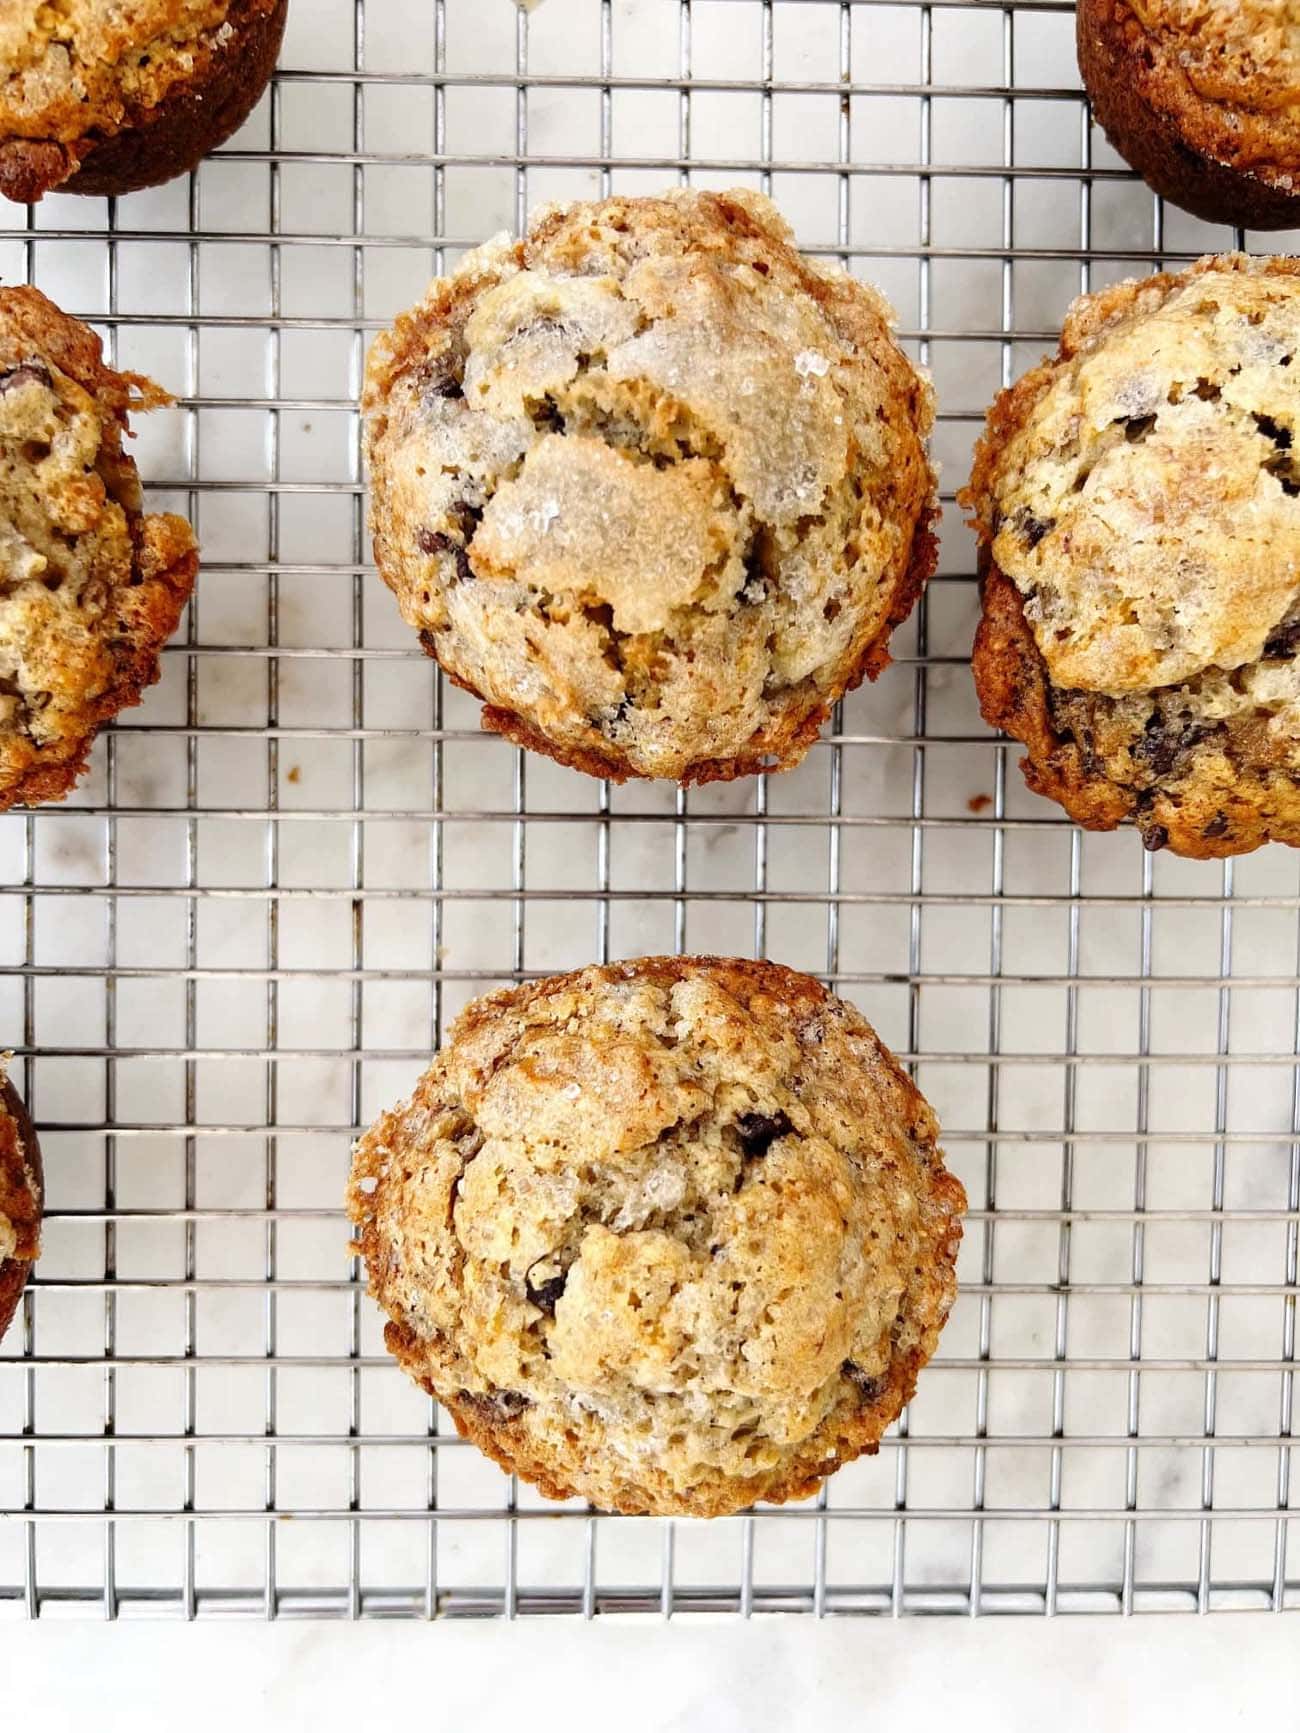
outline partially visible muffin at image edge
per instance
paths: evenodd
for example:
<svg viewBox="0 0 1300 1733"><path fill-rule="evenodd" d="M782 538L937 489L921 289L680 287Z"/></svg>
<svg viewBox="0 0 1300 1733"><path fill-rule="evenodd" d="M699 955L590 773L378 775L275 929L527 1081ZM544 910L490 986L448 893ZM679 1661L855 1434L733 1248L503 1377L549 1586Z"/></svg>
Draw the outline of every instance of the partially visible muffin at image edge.
<svg viewBox="0 0 1300 1733"><path fill-rule="evenodd" d="M143 515L137 466L121 449L129 410L147 410L172 400L149 380L105 366L99 337L32 288L0 289L0 807L61 799L76 782L100 725L139 700L142 688L159 678L158 652L178 623L197 571L197 552L189 524L174 515Z"/></svg>
<svg viewBox="0 0 1300 1733"><path fill-rule="evenodd" d="M991 409L963 503L972 508L982 551L982 615L972 664L984 717L1026 744L1025 779L1089 829L1136 823L1146 845L1194 857L1235 855L1272 839L1300 845L1300 452L1300 261L1227 255L1203 259L1184 273L1123 283L1074 303L1057 354L1000 395Z"/></svg>
<svg viewBox="0 0 1300 1733"><path fill-rule="evenodd" d="M447 1408L461 1434L553 1499L577 1495L608 1511L709 1516L807 1496L841 1463L870 1452L909 1399L954 1301L964 1190L943 1165L933 1113L863 1017L808 977L772 963L678 956L611 964L497 992L468 1006L409 1100L379 1120L357 1143L347 1202L374 1295L389 1317L384 1340L403 1368Z"/></svg>
<svg viewBox="0 0 1300 1733"><path fill-rule="evenodd" d="M38 1141L23 1103L5 1074L5 1055L0 1055L0 1338L4 1335L12 1320L32 1266L39 1254L43 1195L43 1175Z"/></svg>
<svg viewBox="0 0 1300 1733"><path fill-rule="evenodd" d="M288 0L88 0L4 0L0 7L0 194L20 202L35 201L54 189L106 197L161 183L190 170L242 125L271 77L287 18Z"/></svg>
<svg viewBox="0 0 1300 1733"><path fill-rule="evenodd" d="M1205 220L1252 228L1300 227L1300 9L1295 0L1078 0L1076 15L1079 64L1095 115L1115 149L1163 196Z"/></svg>
<svg viewBox="0 0 1300 1733"><path fill-rule="evenodd" d="M681 192L543 209L520 242L501 237L472 253L372 347L364 391L376 561L407 622L455 682L485 700L484 726L589 774L702 782L792 766L804 756L838 696L887 665L889 633L907 615L934 566L935 483L925 449L933 415L930 387L893 340L889 307L870 287L800 256L777 209L757 194Z"/></svg>

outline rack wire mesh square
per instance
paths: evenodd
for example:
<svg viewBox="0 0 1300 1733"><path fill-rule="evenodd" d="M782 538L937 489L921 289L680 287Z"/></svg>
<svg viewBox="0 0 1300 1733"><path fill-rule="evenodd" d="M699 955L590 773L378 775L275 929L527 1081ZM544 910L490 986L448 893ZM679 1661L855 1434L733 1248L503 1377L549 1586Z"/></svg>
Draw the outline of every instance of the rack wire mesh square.
<svg viewBox="0 0 1300 1733"><path fill-rule="evenodd" d="M1072 293L1234 240L1154 201L1092 130L1073 61L1071 8L1054 0L619 0L297 0L274 89L239 137L186 181L113 203L53 197L0 230L0 277L34 282L103 329L115 358L172 384L182 401L141 430L138 452L154 498L193 515L206 566L159 686L99 742L91 774L71 801L0 822L0 1009L48 1155L46 1251L0 1358L0 1614L414 1616L614 1611L868 1613L1274 1609L1300 1604L1291 1460L1300 1182L1298 857L1277 847L1223 866L1149 857L1132 836L1086 837L1022 788L1012 754L980 724L966 667L975 614L972 549L951 498L990 395L1051 344ZM805 247L881 284L939 388L946 510L941 569L878 685L850 697L797 773L700 791L598 785L479 733L475 706L437 680L369 569L355 396L368 337L464 250L543 201L674 182L759 185L779 199ZM861 1005L934 1101L971 1200L958 1306L917 1398L875 1457L844 1468L815 1501L710 1524L625 1520L547 1504L465 1448L389 1362L346 1246L339 1201L352 1131L408 1088L459 1005L494 984L606 957L687 948L770 955L817 972Z"/></svg>

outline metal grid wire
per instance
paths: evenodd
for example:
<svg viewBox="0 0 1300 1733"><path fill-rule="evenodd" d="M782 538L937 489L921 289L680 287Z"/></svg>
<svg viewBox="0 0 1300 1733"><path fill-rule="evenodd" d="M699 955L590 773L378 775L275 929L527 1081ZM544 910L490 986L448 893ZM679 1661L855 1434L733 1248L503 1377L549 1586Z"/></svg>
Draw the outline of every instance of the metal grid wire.
<svg viewBox="0 0 1300 1733"><path fill-rule="evenodd" d="M154 498L193 516L206 564L160 686L99 743L91 775L65 807L9 816L0 827L0 1011L47 1152L47 1246L0 1362L0 1612L10 1615L440 1615L611 1610L854 1613L1276 1609L1300 1604L1291 1456L1300 1180L1298 857L1278 848L1223 866L1144 856L1134 836L1086 837L1022 788L1013 757L980 723L965 668L975 615L971 546L951 499L988 397L1048 346L1075 291L1232 241L1155 202L1093 134L1075 72L1069 7L974 0L548 0L533 12L479 0L297 0L276 85L240 138L186 181L115 203L53 197L0 230L0 276L34 282L103 329L113 356L174 386L182 402L143 430L137 451ZM602 786L479 734L475 706L437 681L369 570L355 395L368 336L466 248L547 198L651 189L676 179L771 190L808 248L882 284L939 388L946 510L942 567L878 685L850 697L797 773L701 791ZM844 1468L815 1501L708 1524L635 1521L548 1505L463 1446L386 1359L338 1209L352 1131L407 1090L460 1004L496 983L608 957L675 947L764 954L816 971L863 1007L936 1105L971 1202L958 1306L916 1400L874 1458Z"/></svg>

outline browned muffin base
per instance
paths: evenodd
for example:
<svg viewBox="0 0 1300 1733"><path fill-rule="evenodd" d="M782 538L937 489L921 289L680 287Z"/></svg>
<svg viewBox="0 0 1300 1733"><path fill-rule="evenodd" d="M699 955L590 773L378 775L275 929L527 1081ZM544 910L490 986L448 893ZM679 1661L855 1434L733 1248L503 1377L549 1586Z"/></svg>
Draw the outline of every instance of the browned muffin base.
<svg viewBox="0 0 1300 1733"><path fill-rule="evenodd" d="M1204 220L1255 229L1300 227L1300 186L1293 189L1236 166L1221 153L1232 149L1232 138L1221 117L1197 95L1180 67L1153 45L1146 29L1123 0L1077 0L1076 21L1078 60L1093 112L1115 150L1163 197Z"/></svg>
<svg viewBox="0 0 1300 1733"><path fill-rule="evenodd" d="M1029 749L1020 765L1025 781L1032 791L1060 803L1075 821L1087 829L1112 830L1132 815L1133 805L1112 782L1088 773L1083 752L1072 739L1056 731L1049 702L1050 682L1046 665L1025 617L1020 592L995 563L987 561L981 580L982 613L972 656L972 670L984 720L1018 739Z"/></svg>
<svg viewBox="0 0 1300 1733"><path fill-rule="evenodd" d="M1166 848L1183 857L1198 859L1223 858L1253 851L1271 840L1300 847L1300 824L1295 815L1295 784L1286 771L1262 764L1237 762L1227 736L1196 777L1179 776L1188 764L1171 741L1168 785L1123 786L1108 778L1099 752L1106 736L1106 700L1092 708L1091 695L1056 695L1055 705L1048 671L1025 615L1019 589L993 562L985 565L981 588L983 610L971 663L984 719L1022 742L1029 750L1020 767L1030 790L1058 802L1075 822L1090 830L1110 830L1132 821L1148 849ZM1067 718L1071 699L1085 727L1096 726L1097 754L1071 728ZM1244 774L1249 774L1249 799L1238 791Z"/></svg>
<svg viewBox="0 0 1300 1733"><path fill-rule="evenodd" d="M239 128L258 102L274 69L288 15L288 0L278 0L272 12L256 15L252 0L234 0L227 19L233 34L206 76L181 83L157 107L136 109L121 130L109 137L90 135L71 143L13 138L0 144L0 194L19 203L35 202L52 189L94 196L116 196L166 182L188 172Z"/></svg>
<svg viewBox="0 0 1300 1733"><path fill-rule="evenodd" d="M816 742L834 704L827 703L801 717L791 715L779 735L774 732L755 742L751 753L697 760L689 765L680 779L682 786L699 785L790 769L797 765ZM888 645L895 627L906 621L937 567L938 541L933 528L941 513L934 505L924 512L914 531L906 568L895 588L889 612L874 637L864 647L856 666L845 682L845 693L855 690L866 679L874 680L892 661ZM515 745L592 776L621 784L639 775L623 758L580 747L565 749L512 710L485 703L481 716L481 729L501 735ZM451 683L482 701L484 695L450 669L443 668ZM427 655L440 663L433 634L423 630L418 636Z"/></svg>
<svg viewBox="0 0 1300 1733"><path fill-rule="evenodd" d="M23 1101L7 1078L0 1075L0 1206L20 1230L24 1249L33 1255L17 1255L0 1262L0 1338L5 1334L17 1309L34 1260L44 1184L39 1143ZM37 1193L33 1201L21 1160L16 1162L9 1120L15 1128ZM35 1221L31 1221L31 1202L35 1202Z"/></svg>

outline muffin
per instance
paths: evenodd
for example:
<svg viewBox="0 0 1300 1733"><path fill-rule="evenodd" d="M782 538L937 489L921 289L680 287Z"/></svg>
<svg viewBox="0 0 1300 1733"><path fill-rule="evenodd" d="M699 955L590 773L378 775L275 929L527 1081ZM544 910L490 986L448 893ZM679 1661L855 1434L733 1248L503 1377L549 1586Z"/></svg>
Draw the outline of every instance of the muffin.
<svg viewBox="0 0 1300 1733"><path fill-rule="evenodd" d="M1135 822L1146 845L1198 858L1236 854L1273 839L1300 845L1300 455L1294 446L1300 403L1300 261L1230 255L1203 259L1185 273L1123 283L1074 303L1057 354L1000 395L992 407L963 502L972 508L982 551L982 616L972 662L984 717L1027 745L1026 780L1090 829Z"/></svg>
<svg viewBox="0 0 1300 1733"><path fill-rule="evenodd" d="M1078 60L1094 113L1115 149L1162 195L1202 219L1253 228L1300 227L1300 13L1290 0L1077 0Z"/></svg>
<svg viewBox="0 0 1300 1733"><path fill-rule="evenodd" d="M381 1117L356 1145L348 1202L373 1293L390 1318L384 1340L403 1368L446 1407L462 1435L553 1499L581 1495L604 1510L709 1516L809 1495L840 1463L870 1452L909 1399L953 1302L963 1189L943 1166L933 1113L862 1016L807 977L771 963L679 956L596 967L492 994L468 1006L408 1102Z"/></svg>
<svg viewBox="0 0 1300 1733"><path fill-rule="evenodd" d="M287 17L288 0L100 0L4 0L0 18L0 193L19 202L36 201L53 189L110 196L162 183L190 170L242 125L271 77Z"/></svg>
<svg viewBox="0 0 1300 1733"><path fill-rule="evenodd" d="M38 1257L42 1205L43 1179L39 1145L22 1101L8 1080L0 1060L0 1338L4 1335L15 1313L33 1261Z"/></svg>
<svg viewBox="0 0 1300 1733"><path fill-rule="evenodd" d="M158 651L176 626L196 576L197 553L189 525L175 516L143 516L137 467L121 448L129 409L148 409L172 401L160 388L138 375L117 373L104 364L99 338L32 288L0 289L0 676L0 807L61 799L81 772L99 725L139 699L142 688L159 678Z"/></svg>
<svg viewBox="0 0 1300 1733"><path fill-rule="evenodd" d="M677 191L655 198L619 198L540 211L522 242L501 237L472 253L372 347L364 391L376 560L407 621L454 682L485 700L484 726L594 776L707 782L798 763L839 695L887 664L890 631L906 616L934 566L935 485L924 445L932 420L931 389L893 341L889 307L866 285L801 258L776 208L756 194Z"/></svg>

